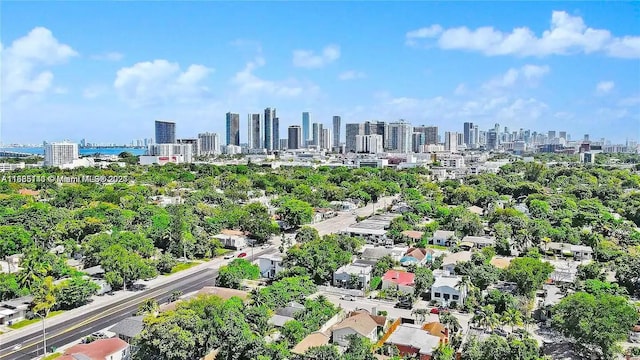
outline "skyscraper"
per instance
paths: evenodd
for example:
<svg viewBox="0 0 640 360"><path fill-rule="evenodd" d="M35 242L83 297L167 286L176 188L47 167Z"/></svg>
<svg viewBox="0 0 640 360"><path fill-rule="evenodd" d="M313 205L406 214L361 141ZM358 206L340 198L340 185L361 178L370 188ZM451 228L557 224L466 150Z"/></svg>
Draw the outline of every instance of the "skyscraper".
<svg viewBox="0 0 640 360"><path fill-rule="evenodd" d="M378 135L382 135L383 139L383 146L386 150L388 147L388 138L389 136L386 123L380 121L374 122L366 121L364 124L364 135L372 135L376 134Z"/></svg>
<svg viewBox="0 0 640 360"><path fill-rule="evenodd" d="M333 116L333 146L339 146L340 144L341 130L341 117L339 116Z"/></svg>
<svg viewBox="0 0 640 360"><path fill-rule="evenodd" d="M458 133L456 132L445 132L445 144L444 146L446 151L450 151L453 152L457 151L458 137Z"/></svg>
<svg viewBox="0 0 640 360"><path fill-rule="evenodd" d="M275 110L274 108L273 128L272 132L273 140L273 149L275 150L279 150L280 148L279 118L275 116Z"/></svg>
<svg viewBox="0 0 640 360"><path fill-rule="evenodd" d="M309 129L310 125L310 119L309 112L303 112L302 115L302 142L304 147L308 147L309 144L308 144L310 137Z"/></svg>
<svg viewBox="0 0 640 360"><path fill-rule="evenodd" d="M346 131L345 152L356 152L356 136L361 135L365 135L365 125L358 123L354 123L350 124L346 124Z"/></svg>
<svg viewBox="0 0 640 360"><path fill-rule="evenodd" d="M321 144L322 142L321 149L331 150L333 146L332 141L332 134L331 129L327 128L323 128L322 131Z"/></svg>
<svg viewBox="0 0 640 360"><path fill-rule="evenodd" d="M249 131L251 135L249 143L249 146L254 149L259 149L263 148L264 142L261 124L260 114L250 114L249 116L250 122Z"/></svg>
<svg viewBox="0 0 640 360"><path fill-rule="evenodd" d="M424 143L427 144L437 144L438 142L438 127L436 126L423 126L425 125L421 126L414 127L414 132L424 133Z"/></svg>
<svg viewBox="0 0 640 360"><path fill-rule="evenodd" d="M498 142L498 134L496 130L492 129L493 130L489 130L486 134L486 148L489 150L494 150L497 148Z"/></svg>
<svg viewBox="0 0 640 360"><path fill-rule="evenodd" d="M232 145L239 146L240 142L240 123L239 114L235 113L228 112L226 115L226 145Z"/></svg>
<svg viewBox="0 0 640 360"><path fill-rule="evenodd" d="M219 137L217 133L211 133L207 132L198 134L198 146L202 155L215 155L220 154L220 141Z"/></svg>
<svg viewBox="0 0 640 360"><path fill-rule="evenodd" d="M163 144L174 143L176 142L175 129L175 122L161 121L155 121L155 138L157 144Z"/></svg>
<svg viewBox="0 0 640 360"><path fill-rule="evenodd" d="M382 139L382 135L356 135L356 153L369 153L374 154L383 152Z"/></svg>
<svg viewBox="0 0 640 360"><path fill-rule="evenodd" d="M318 147L320 145L319 141L320 135L321 130L320 132L319 128L320 124L316 123L313 123L312 128L312 140L311 140L314 146Z"/></svg>
<svg viewBox="0 0 640 360"><path fill-rule="evenodd" d="M61 166L67 164L72 164L74 160L79 158L78 148L78 144L66 141L62 142L55 142L46 144L44 150L44 166Z"/></svg>
<svg viewBox="0 0 640 360"><path fill-rule="evenodd" d="M288 127L288 149L291 150L300 149L302 146L302 130L300 126L296 125L293 125Z"/></svg>
<svg viewBox="0 0 640 360"><path fill-rule="evenodd" d="M474 126L473 123L469 122L464 122L463 129L463 143L468 147L466 148L470 148L473 142L473 130Z"/></svg>
<svg viewBox="0 0 640 360"><path fill-rule="evenodd" d="M273 119L275 116L275 109L267 108L264 111L263 126L264 138L263 147L268 151L273 150L273 140L272 135Z"/></svg>
<svg viewBox="0 0 640 360"><path fill-rule="evenodd" d="M403 121L395 123L390 123L388 129L389 127L389 143L386 147L392 151L403 153L407 153L412 151L412 135L413 131L411 125Z"/></svg>

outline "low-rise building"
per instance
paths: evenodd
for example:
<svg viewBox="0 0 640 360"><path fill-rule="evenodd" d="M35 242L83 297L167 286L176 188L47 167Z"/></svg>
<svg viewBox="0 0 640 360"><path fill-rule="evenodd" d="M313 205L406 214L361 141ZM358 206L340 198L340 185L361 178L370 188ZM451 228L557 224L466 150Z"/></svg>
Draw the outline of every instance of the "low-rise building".
<svg viewBox="0 0 640 360"><path fill-rule="evenodd" d="M438 336L434 336L427 331L422 329L421 326L414 324L400 324L390 335L385 342L385 344L396 346L401 356L412 356L420 360L431 360L434 351L437 349L441 342L441 338Z"/></svg>
<svg viewBox="0 0 640 360"><path fill-rule="evenodd" d="M280 272L285 269L282 265L283 260L283 256L279 254L265 254L258 257L258 263L260 270L261 276L268 279L273 279Z"/></svg>
<svg viewBox="0 0 640 360"><path fill-rule="evenodd" d="M370 245L366 245L363 249L361 256L362 260L377 261L383 257L388 255L395 261L399 261L403 257L406 252L408 248L406 247L395 247L391 248L383 247L375 247Z"/></svg>
<svg viewBox="0 0 640 360"><path fill-rule="evenodd" d="M462 304L466 298L467 288L461 285L462 276L447 275L446 273L440 276L436 276L433 284L431 288L431 300L436 301L443 306L449 306L453 303Z"/></svg>
<svg viewBox="0 0 640 360"><path fill-rule="evenodd" d="M57 359L64 360L125 360L130 358L130 348L128 343L121 339L117 338L111 338L107 339L99 339L87 344L81 344L75 345L67 349L62 356Z"/></svg>
<svg viewBox="0 0 640 360"><path fill-rule="evenodd" d="M431 262L433 258L435 252L431 249L419 248L410 248L400 260L401 265L405 266L414 265L422 265Z"/></svg>
<svg viewBox="0 0 640 360"><path fill-rule="evenodd" d="M0 304L0 325L11 325L15 323L25 319L26 315L30 308L33 300L33 296L27 296L5 301Z"/></svg>
<svg viewBox="0 0 640 360"><path fill-rule="evenodd" d="M431 243L435 245L437 245L449 247L456 242L456 236L454 231L453 231L438 230L434 232Z"/></svg>
<svg viewBox="0 0 640 360"><path fill-rule="evenodd" d="M443 259L442 268L445 271L451 274L455 274L455 268L459 263L466 262L471 260L471 255L472 255L470 251L461 251L456 253L452 253L448 255Z"/></svg>
<svg viewBox="0 0 640 360"><path fill-rule="evenodd" d="M230 249L239 250L245 248L248 244L247 238L242 231L223 229L220 234L213 236L217 239L222 243L224 247Z"/></svg>
<svg viewBox="0 0 640 360"><path fill-rule="evenodd" d="M357 264L349 264L341 267L334 272L333 277L333 285L339 287L346 287L351 288L364 289L369 286L371 278L371 273L373 268L371 265ZM357 279L357 284L353 284L354 280L352 279Z"/></svg>
<svg viewBox="0 0 640 360"><path fill-rule="evenodd" d="M488 246L495 246L495 238L493 237L466 236L461 240L460 247L466 250L473 248L481 249Z"/></svg>
<svg viewBox="0 0 640 360"><path fill-rule="evenodd" d="M332 331L332 337L333 343L344 347L348 346L349 342L348 335L354 335L367 338L374 343L377 339L378 324L374 318L369 314L365 312L361 312L348 317L339 323L333 326Z"/></svg>
<svg viewBox="0 0 640 360"><path fill-rule="evenodd" d="M413 294L415 289L415 274L406 271L400 270L391 269L386 272L382 278L382 289L391 289L396 290L405 294Z"/></svg>
<svg viewBox="0 0 640 360"><path fill-rule="evenodd" d="M570 256L579 261L586 260L591 260L593 257L593 249L589 246L577 245L562 243L554 242L550 242L547 244L543 243L539 246L543 251L551 252L556 255L561 256Z"/></svg>
<svg viewBox="0 0 640 360"><path fill-rule="evenodd" d="M300 355L304 355L309 348L316 347L326 345L329 343L330 337L324 333L318 332L314 332L306 337L297 344L291 351L294 354Z"/></svg>

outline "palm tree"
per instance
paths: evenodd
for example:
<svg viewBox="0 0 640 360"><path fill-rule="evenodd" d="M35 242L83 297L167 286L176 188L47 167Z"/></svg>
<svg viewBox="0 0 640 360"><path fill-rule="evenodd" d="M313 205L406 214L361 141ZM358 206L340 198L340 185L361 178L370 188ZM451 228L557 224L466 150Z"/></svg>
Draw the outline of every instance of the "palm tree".
<svg viewBox="0 0 640 360"><path fill-rule="evenodd" d="M52 277L48 276L41 281L33 293L34 298L32 302L33 304L32 311L34 313L42 318L43 326L43 345L45 358L47 353L46 336L46 320L51 310L56 305L55 288Z"/></svg>
<svg viewBox="0 0 640 360"><path fill-rule="evenodd" d="M456 333L460 330L461 326L458 320L454 315L449 312L443 312L439 314L439 319L440 323L446 325L449 330L455 333Z"/></svg>
<svg viewBox="0 0 640 360"><path fill-rule="evenodd" d="M155 315L157 312L159 308L159 306L156 300L152 298L148 298L143 301L140 305L138 309L137 315L144 315L151 314Z"/></svg>
<svg viewBox="0 0 640 360"><path fill-rule="evenodd" d="M413 310L412 309L411 315L415 316L417 321L421 323L425 322L426 316L429 312L428 309L424 308L421 309L417 308Z"/></svg>
<svg viewBox="0 0 640 360"><path fill-rule="evenodd" d="M515 326L519 326L523 324L522 320L522 316L521 314L517 309L513 308L508 308L502 315L502 319L501 319L504 324L511 326L511 332L513 332Z"/></svg>

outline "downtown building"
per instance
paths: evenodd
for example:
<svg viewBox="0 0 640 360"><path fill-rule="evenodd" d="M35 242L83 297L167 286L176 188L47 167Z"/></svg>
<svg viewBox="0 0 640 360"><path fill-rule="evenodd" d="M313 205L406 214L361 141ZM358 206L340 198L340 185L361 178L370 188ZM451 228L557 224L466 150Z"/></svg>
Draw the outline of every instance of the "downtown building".
<svg viewBox="0 0 640 360"><path fill-rule="evenodd" d="M220 136L216 133L207 132L198 134L198 156L205 155L203 156L219 155L221 152Z"/></svg>
<svg viewBox="0 0 640 360"><path fill-rule="evenodd" d="M78 145L79 144L67 141L47 143L44 148L44 166L58 167L62 167L66 165L72 165L75 161L79 159Z"/></svg>
<svg viewBox="0 0 640 360"><path fill-rule="evenodd" d="M226 115L226 145L231 145L240 146L240 123L239 114L235 113L228 112Z"/></svg>
<svg viewBox="0 0 640 360"><path fill-rule="evenodd" d="M155 121L155 144L171 144L176 143L176 126L175 122L163 121Z"/></svg>

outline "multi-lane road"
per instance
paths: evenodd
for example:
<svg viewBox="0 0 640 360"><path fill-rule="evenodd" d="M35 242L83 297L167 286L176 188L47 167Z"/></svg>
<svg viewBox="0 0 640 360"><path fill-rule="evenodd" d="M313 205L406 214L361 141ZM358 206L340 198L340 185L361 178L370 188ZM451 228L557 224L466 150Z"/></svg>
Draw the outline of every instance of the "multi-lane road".
<svg viewBox="0 0 640 360"><path fill-rule="evenodd" d="M206 268L185 276L174 275L176 279L148 290L141 291L133 296L94 308L88 305L86 311L67 321L47 327L47 347L50 352L52 347L58 348L98 331L105 329L134 314L145 299L154 298L160 303L166 302L173 292L178 290L186 294L214 284L218 272L218 268ZM32 330L20 337L7 342L0 340L0 360L30 360L43 354L42 343L42 328L35 325ZM276 250L270 249L256 251L254 257Z"/></svg>

